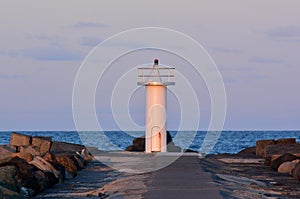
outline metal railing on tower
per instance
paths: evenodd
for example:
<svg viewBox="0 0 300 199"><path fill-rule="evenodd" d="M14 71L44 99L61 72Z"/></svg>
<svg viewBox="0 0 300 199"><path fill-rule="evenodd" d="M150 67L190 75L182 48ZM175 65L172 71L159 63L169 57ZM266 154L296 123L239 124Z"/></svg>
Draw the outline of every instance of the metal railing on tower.
<svg viewBox="0 0 300 199"><path fill-rule="evenodd" d="M159 67L158 62L158 60L155 60L152 68L146 67L144 67L138 68L138 73L137 78L138 76L137 84L140 85L156 84L169 85L175 85L175 80L176 76L175 72L175 68L169 67Z"/></svg>

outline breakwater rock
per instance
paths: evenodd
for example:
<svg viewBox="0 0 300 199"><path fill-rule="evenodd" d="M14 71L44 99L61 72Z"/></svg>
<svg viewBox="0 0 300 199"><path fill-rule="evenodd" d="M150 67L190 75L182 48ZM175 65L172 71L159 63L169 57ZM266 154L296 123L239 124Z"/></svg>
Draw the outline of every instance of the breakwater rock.
<svg viewBox="0 0 300 199"><path fill-rule="evenodd" d="M145 137L134 138L132 145L128 146L125 150L125 151L129 151L144 152L145 150ZM170 152L180 152L183 150L180 147L175 145L173 141L169 131L167 131L167 151ZM194 151L193 151L186 149L185 152L196 152Z"/></svg>
<svg viewBox="0 0 300 199"><path fill-rule="evenodd" d="M256 143L256 155L260 156L265 158L265 165L269 166L274 170L280 172L278 173L288 174L300 181L300 143L296 143L296 139L294 138L282 138L284 139L272 140L258 140Z"/></svg>
<svg viewBox="0 0 300 199"><path fill-rule="evenodd" d="M277 140L258 140L255 146L243 150L237 154L226 154L208 155L204 158L200 159L201 164L207 172L211 172L214 177L214 180L220 185L222 194L224 198L233 198L242 199L247 198L251 199L264 198L299 198L300 194L300 150L299 145L294 138L284 138Z"/></svg>
<svg viewBox="0 0 300 199"><path fill-rule="evenodd" d="M78 171L84 168L92 158L86 147L82 145L53 141L51 137L34 137L20 134L12 132L9 144L0 146L0 198L30 198L43 191L46 189L51 187L58 183L63 182L67 179L76 177Z"/></svg>

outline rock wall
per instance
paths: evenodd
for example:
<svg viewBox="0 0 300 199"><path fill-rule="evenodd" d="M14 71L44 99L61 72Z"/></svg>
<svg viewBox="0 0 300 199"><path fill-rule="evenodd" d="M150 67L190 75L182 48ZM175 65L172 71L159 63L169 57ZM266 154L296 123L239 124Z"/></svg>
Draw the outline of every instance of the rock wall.
<svg viewBox="0 0 300 199"><path fill-rule="evenodd" d="M12 132L9 144L0 146L0 198L30 198L50 187L69 178L72 178L76 176L79 170L83 169L88 162L92 160L92 157L84 145L73 144L62 142L52 141L51 137L33 137Z"/></svg>
<svg viewBox="0 0 300 199"><path fill-rule="evenodd" d="M256 143L256 155L263 157L267 157L271 155L276 155L274 154L275 153L271 154L272 152L270 149L270 148L272 145L274 150L275 149L284 146L282 147L286 148L286 145L291 144L296 144L296 139L294 138L282 138L284 139L272 140L257 140ZM277 152L277 156L278 155L282 154L282 149L281 149Z"/></svg>
<svg viewBox="0 0 300 199"><path fill-rule="evenodd" d="M256 155L260 156L265 158L265 164L269 166L274 170L280 172L278 173L283 173L288 174L295 178L295 179L300 180L300 143L296 143L296 139L294 138L282 138L284 139L272 140L258 140L256 143Z"/></svg>

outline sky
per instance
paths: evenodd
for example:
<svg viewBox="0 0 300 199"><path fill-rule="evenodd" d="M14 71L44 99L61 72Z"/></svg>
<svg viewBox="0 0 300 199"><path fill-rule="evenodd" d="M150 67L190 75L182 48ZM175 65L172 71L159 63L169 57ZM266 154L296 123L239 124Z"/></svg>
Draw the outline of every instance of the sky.
<svg viewBox="0 0 300 199"><path fill-rule="evenodd" d="M158 27L171 29L184 33L195 40L204 47L217 66L223 79L226 92L226 114L224 129L230 130L253 129L300 129L300 94L299 90L300 58L300 2L296 0L279 1L275 0L213 1L215 0L193 1L142 1L138 0L116 1L112 0L108 1L11 1L2 0L0 6L0 130L75 130L72 109L72 94L76 75L85 58L97 45L113 35L129 29L145 27ZM124 56L112 64L112 73L122 72L118 67L148 63L152 62L154 56L158 56L163 64L180 67L188 64L181 59L164 52L146 50L142 52L132 53ZM95 101L99 121L105 129L116 129L117 127L111 114L109 97L113 86L108 75L107 87L98 86ZM207 128L210 118L210 102L208 91L200 77L198 81L191 81L198 97L201 113L199 129ZM133 120L142 126L144 121L144 90L141 86L137 90L129 101L128 108ZM176 129L180 122L180 110L177 97L168 91L168 128ZM129 46L133 43L123 43Z"/></svg>

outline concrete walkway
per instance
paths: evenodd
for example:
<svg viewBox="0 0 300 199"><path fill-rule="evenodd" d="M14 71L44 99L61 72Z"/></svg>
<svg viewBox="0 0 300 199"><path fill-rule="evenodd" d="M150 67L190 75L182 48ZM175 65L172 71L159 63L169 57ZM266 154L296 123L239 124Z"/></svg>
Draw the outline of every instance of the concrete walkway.
<svg viewBox="0 0 300 199"><path fill-rule="evenodd" d="M217 186L213 181L210 174L203 171L201 168L198 156L182 156L170 165L164 168L157 171L151 173L150 177L146 183L148 191L146 192L145 197L147 199L171 198L174 199L178 198L180 199L184 198L211 199L209 198L215 199L222 198L219 192L220 187ZM160 157L163 159L168 158L165 156Z"/></svg>
<svg viewBox="0 0 300 199"><path fill-rule="evenodd" d="M89 198L101 198L100 195L104 198L156 198L181 198L196 198L215 199L222 198L219 192L220 188L214 183L209 173L204 172L201 168L200 159L201 154L189 153L184 154L178 153L162 153L152 154L125 152L99 152L93 161L83 170L79 172L77 177L56 185L35 197L36 199L53 198L74 198L78 199ZM102 163L112 166L114 168L110 168ZM169 165L170 161L174 163ZM179 155L183 155L178 159Z"/></svg>

